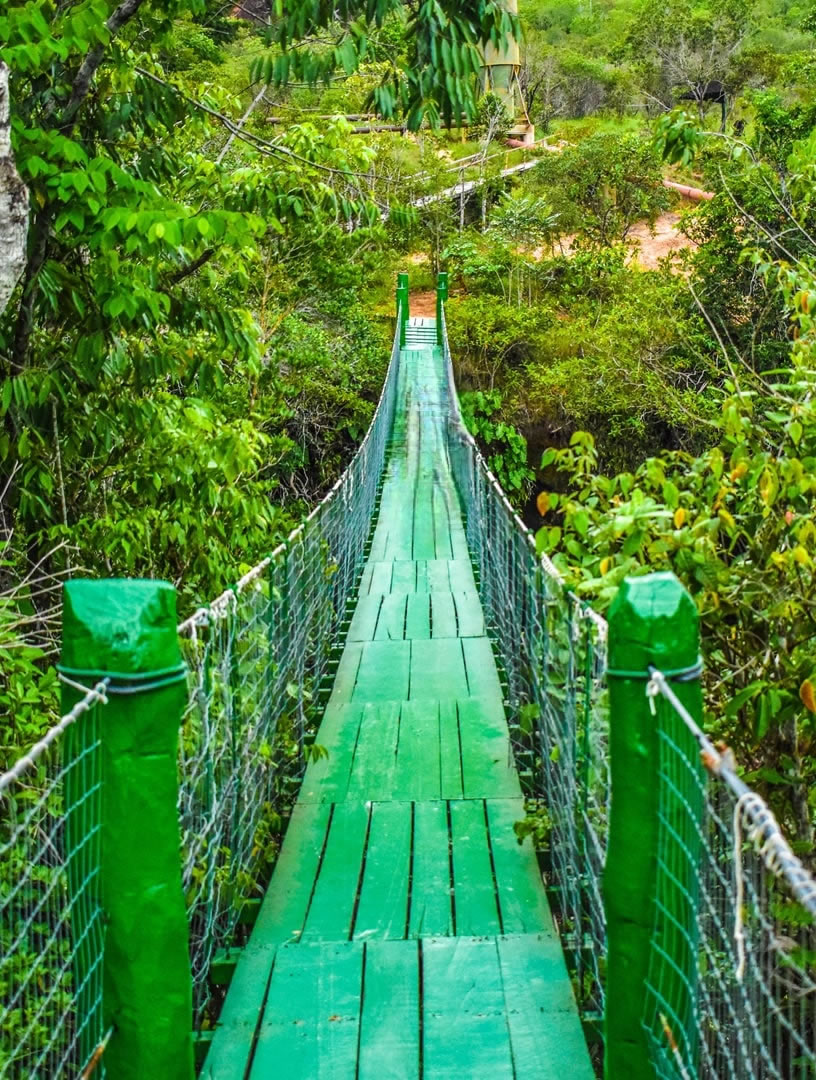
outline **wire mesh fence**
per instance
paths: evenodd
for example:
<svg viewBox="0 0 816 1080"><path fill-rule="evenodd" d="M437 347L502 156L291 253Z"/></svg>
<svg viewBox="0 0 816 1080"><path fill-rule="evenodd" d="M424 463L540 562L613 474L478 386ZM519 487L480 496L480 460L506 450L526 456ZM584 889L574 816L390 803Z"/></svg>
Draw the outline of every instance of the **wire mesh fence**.
<svg viewBox="0 0 816 1080"><path fill-rule="evenodd" d="M102 794L100 752L100 709L104 707L104 683L80 695L73 709L0 780L0 1077L19 1079L89 1076L103 1043L102 984L104 945L104 922L100 888L100 861ZM94 1075L105 1073L101 1065Z"/></svg>
<svg viewBox="0 0 816 1080"><path fill-rule="evenodd" d="M513 509L461 420L443 312L443 340L448 378L450 413L448 452L465 515L467 534L486 618L504 681L513 748L525 792L535 800L540 835L547 835L548 883L552 886L564 944L571 965L579 1006L586 1017L600 1017L603 1010L603 975L606 935L601 886L608 825L609 785L607 741L608 707L605 681L606 659L606 622L569 592L549 559L536 553L535 539Z"/></svg>
<svg viewBox="0 0 816 1080"><path fill-rule="evenodd" d="M665 676L655 671L649 684L659 738L659 817L661 824L656 887L656 912L643 1020L657 1076L678 1080L700 1077L704 1080L812 1080L816 1075L816 883L789 847L769 807L736 774L733 762L710 743L674 693Z"/></svg>
<svg viewBox="0 0 816 1080"><path fill-rule="evenodd" d="M287 541L222 596L181 625L182 648L190 670L190 693L181 736L179 806L182 833L183 877L189 915L196 1026L200 1026L218 1004L208 975L218 952L240 942L247 901L261 896L275 852L283 814L292 801L317 722L321 683L329 673L339 625L362 570L379 491L394 414L399 361L399 337L397 333L385 384L370 429L349 467L326 498Z"/></svg>

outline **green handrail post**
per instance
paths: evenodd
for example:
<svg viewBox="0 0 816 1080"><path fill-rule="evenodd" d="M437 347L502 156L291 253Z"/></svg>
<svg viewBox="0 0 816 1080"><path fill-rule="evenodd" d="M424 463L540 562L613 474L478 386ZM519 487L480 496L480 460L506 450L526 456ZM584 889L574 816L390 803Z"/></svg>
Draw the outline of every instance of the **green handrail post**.
<svg viewBox="0 0 816 1080"><path fill-rule="evenodd" d="M406 342L406 333L409 316L409 278L407 273L399 273L397 277L397 295L398 309L400 316L400 347L404 349Z"/></svg>
<svg viewBox="0 0 816 1080"><path fill-rule="evenodd" d="M187 696L186 674L178 642L175 589L166 582L147 580L74 580L64 585L61 673L88 687L107 677L107 704L97 706L101 791L101 821L98 845L99 866L94 885L105 923L103 982L103 1025L115 1031L103 1056L107 1075L118 1080L142 1080L151 1076L167 1080L193 1080L192 982L188 950L188 928L181 876L180 834L177 807L179 730ZM81 776L71 790L65 790L68 809L82 799ZM83 694L65 685L62 705L67 711ZM82 740L83 716L69 731L74 739Z"/></svg>
<svg viewBox="0 0 816 1080"><path fill-rule="evenodd" d="M673 574L664 572L624 579L609 612L608 678L610 714L609 748L611 784L609 837L603 887L608 943L605 1032L605 1080L652 1080L657 1075L670 1075L656 1069L655 1056L668 1057L672 1076L679 1054L689 1075L698 1075L695 1012L697 968L696 871L700 855L704 781L698 744L669 703L654 704L646 694L650 666L680 677L671 688L698 724L702 726L698 614L693 599Z"/></svg>
<svg viewBox="0 0 816 1080"><path fill-rule="evenodd" d="M443 335L442 322L443 306L448 298L449 280L447 272L439 272L437 279L436 314L437 342L441 348L443 344Z"/></svg>

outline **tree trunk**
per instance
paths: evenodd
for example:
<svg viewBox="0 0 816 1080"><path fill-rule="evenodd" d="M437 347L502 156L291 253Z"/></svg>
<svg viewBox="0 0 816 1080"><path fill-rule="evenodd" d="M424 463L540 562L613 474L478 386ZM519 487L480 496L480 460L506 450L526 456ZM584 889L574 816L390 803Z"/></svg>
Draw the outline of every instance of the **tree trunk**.
<svg viewBox="0 0 816 1080"><path fill-rule="evenodd" d="M16 171L10 145L10 126L9 71L6 65L0 60L0 314L5 309L25 266L26 260L26 241L29 203L27 190Z"/></svg>

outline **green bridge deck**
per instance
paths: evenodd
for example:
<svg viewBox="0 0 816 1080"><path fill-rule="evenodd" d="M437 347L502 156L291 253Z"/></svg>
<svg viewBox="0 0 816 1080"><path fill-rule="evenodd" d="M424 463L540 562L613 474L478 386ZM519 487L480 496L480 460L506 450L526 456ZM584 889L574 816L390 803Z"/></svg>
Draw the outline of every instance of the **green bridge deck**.
<svg viewBox="0 0 816 1080"><path fill-rule="evenodd" d="M432 320L412 319L402 360L397 415L373 544L332 693L317 740L330 754L309 766L260 915L236 970L202 1075L219 1080L421 1080L589 1080L593 1075L569 980L532 849L518 844L511 825L524 814L519 783L513 764L498 675L485 626L447 457L445 375Z"/></svg>

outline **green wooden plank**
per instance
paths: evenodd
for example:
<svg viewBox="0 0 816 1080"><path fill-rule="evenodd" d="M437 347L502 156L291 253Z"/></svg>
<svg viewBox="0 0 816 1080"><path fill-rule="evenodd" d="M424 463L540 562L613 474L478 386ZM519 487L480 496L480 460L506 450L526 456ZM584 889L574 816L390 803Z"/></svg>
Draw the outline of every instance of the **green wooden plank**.
<svg viewBox="0 0 816 1080"><path fill-rule="evenodd" d="M509 1007L507 1017L516 1076L531 1080L593 1080L594 1074L559 942L554 936L523 935L500 938L498 944L501 974Z"/></svg>
<svg viewBox="0 0 816 1080"><path fill-rule="evenodd" d="M480 637L485 636L486 632L483 609L478 594L475 590L457 592L452 594L455 606L458 626L458 633L460 637Z"/></svg>
<svg viewBox="0 0 816 1080"><path fill-rule="evenodd" d="M432 635L433 639L446 638L455 638L459 636L457 618L453 595L450 593L436 592L431 595L432 605Z"/></svg>
<svg viewBox="0 0 816 1080"><path fill-rule="evenodd" d="M384 597L375 636L376 640L391 640L402 641L406 636L405 632L407 595L391 593Z"/></svg>
<svg viewBox="0 0 816 1080"><path fill-rule="evenodd" d="M370 703L363 706L361 722L347 789L346 799L354 801L362 801L375 798L390 799L395 783L397 749L400 729L400 702Z"/></svg>
<svg viewBox="0 0 816 1080"><path fill-rule="evenodd" d="M468 557L464 556L450 561L448 565L448 571L451 592L474 592L476 588L471 565Z"/></svg>
<svg viewBox="0 0 816 1080"><path fill-rule="evenodd" d="M481 800L450 802L455 922L457 935L480 935L501 933L501 926L496 903L495 886L489 851L484 805Z"/></svg>
<svg viewBox="0 0 816 1080"><path fill-rule="evenodd" d="M514 799L487 800L486 804L493 859L504 933L554 933L552 918L542 881L535 852L529 836L520 846L513 829L514 823L524 819L524 804L522 798Z"/></svg>
<svg viewBox="0 0 816 1080"><path fill-rule="evenodd" d="M363 577L363 582L367 583L366 592L375 595L387 594L390 590L394 564L390 561L380 561L370 559L366 566Z"/></svg>
<svg viewBox="0 0 816 1080"><path fill-rule="evenodd" d="M305 927L300 940L309 942L347 939L350 935L369 817L369 809L365 804L344 802L335 805L325 850L306 919Z"/></svg>
<svg viewBox="0 0 816 1080"><path fill-rule="evenodd" d="M468 686L460 638L427 640L419 640L412 643L410 693L411 700L418 700L460 697L468 697Z"/></svg>
<svg viewBox="0 0 816 1080"><path fill-rule="evenodd" d="M366 945L363 1006L360 1034L358 1080L419 1080L419 975L417 942L404 941L373 941Z"/></svg>
<svg viewBox="0 0 816 1080"><path fill-rule="evenodd" d="M427 560L426 567L428 586L428 590L432 592L438 591L449 592L451 591L449 572L449 566L450 564L448 560Z"/></svg>
<svg viewBox="0 0 816 1080"><path fill-rule="evenodd" d="M354 928L354 938L368 940L372 938L404 938L406 932L412 827L412 807L410 802L375 802L373 805L363 880Z"/></svg>
<svg viewBox="0 0 816 1080"><path fill-rule="evenodd" d="M465 798L504 797L519 797L521 793L519 781L512 755L508 730L503 708L499 702L474 698L459 699L458 706L462 753L463 790Z"/></svg>
<svg viewBox="0 0 816 1080"><path fill-rule="evenodd" d="M378 622L383 601L382 595L370 593L366 595L361 595L356 606L346 641L353 642L369 641L374 639L377 629Z"/></svg>
<svg viewBox="0 0 816 1080"><path fill-rule="evenodd" d="M392 576L389 588L393 593L412 593L416 591L417 577L417 563L412 560L401 560L392 562Z"/></svg>
<svg viewBox="0 0 816 1080"><path fill-rule="evenodd" d="M330 704L337 705L350 702L354 691L358 672L363 653L363 643L351 642L344 647L333 686L330 700Z"/></svg>
<svg viewBox="0 0 816 1080"><path fill-rule="evenodd" d="M414 825L412 879L409 919L409 937L449 935L453 932L451 892L449 838L446 803L442 802L417 802L414 808Z"/></svg>
<svg viewBox="0 0 816 1080"><path fill-rule="evenodd" d="M436 553L436 557L442 559L453 559L453 551L451 539L451 494L448 489L437 484L434 488L433 497L434 525L434 534ZM456 514L458 517L458 508Z"/></svg>
<svg viewBox="0 0 816 1080"><path fill-rule="evenodd" d="M214 1037L200 1075L207 1080L232 1080L245 1074L260 1022L267 987L278 946L271 943L260 944L252 948L250 943L244 950L238 963L216 1027Z"/></svg>
<svg viewBox="0 0 816 1080"><path fill-rule="evenodd" d="M408 699L409 694L409 677L411 658L411 643L403 641L391 642L375 641L361 645L362 654L353 695L354 702L373 702Z"/></svg>
<svg viewBox="0 0 816 1080"><path fill-rule="evenodd" d="M481 638L461 638L465 660L470 696L480 698L483 702L501 706L503 696L494 657L489 639L484 637Z"/></svg>
<svg viewBox="0 0 816 1080"><path fill-rule="evenodd" d="M352 941L316 946L284 946L279 950L269 990L269 994L249 1080L352 1080L356 1076L362 985L363 946Z"/></svg>
<svg viewBox="0 0 816 1080"><path fill-rule="evenodd" d="M342 800L346 796L363 709L362 705L329 705L314 741L328 752L328 756L322 756L311 761L307 768L298 797L299 802L332 802Z"/></svg>
<svg viewBox="0 0 816 1080"><path fill-rule="evenodd" d="M473 940L465 938L422 941L423 977L423 1051L424 1075L435 1080L513 1080L514 1073L497 946L494 940Z"/></svg>
<svg viewBox="0 0 816 1080"><path fill-rule="evenodd" d="M440 702L439 711L440 765L440 793L442 799L461 799L463 795L462 776L462 758L457 705L454 699L445 699Z"/></svg>
<svg viewBox="0 0 816 1080"><path fill-rule="evenodd" d="M417 593L408 597L405 637L412 640L431 638L431 599L429 593Z"/></svg>
<svg viewBox="0 0 816 1080"><path fill-rule="evenodd" d="M436 799L440 797L440 758L438 702L429 700L403 702L401 710L396 766L393 785L393 798L398 799Z"/></svg>
<svg viewBox="0 0 816 1080"><path fill-rule="evenodd" d="M416 491L413 510L413 540L412 553L414 559L433 559L437 557L435 538L435 529L432 485L426 481L421 481L418 485Z"/></svg>
<svg viewBox="0 0 816 1080"><path fill-rule="evenodd" d="M427 562L424 560L419 560L415 563L416 569L416 574L415 591L419 594L429 592Z"/></svg>

